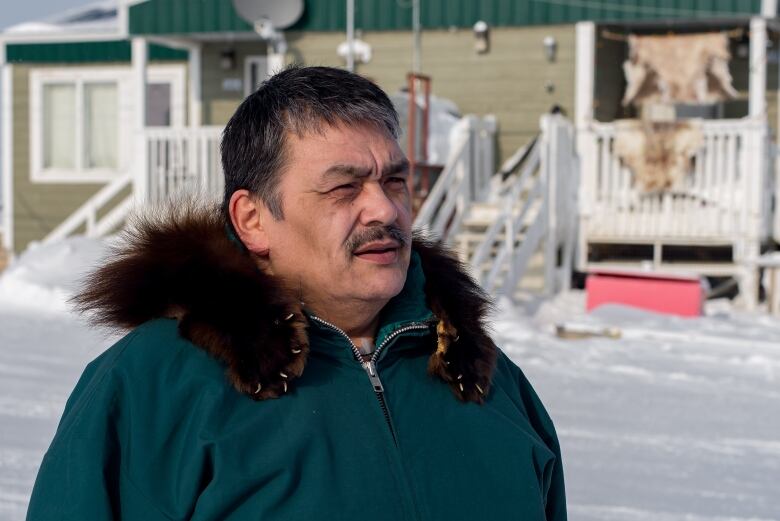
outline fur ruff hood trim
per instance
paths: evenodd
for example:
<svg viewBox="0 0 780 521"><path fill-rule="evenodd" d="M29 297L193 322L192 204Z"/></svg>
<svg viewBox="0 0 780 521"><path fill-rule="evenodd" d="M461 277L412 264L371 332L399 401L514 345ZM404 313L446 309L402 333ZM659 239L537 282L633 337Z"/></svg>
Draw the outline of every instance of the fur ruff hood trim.
<svg viewBox="0 0 780 521"><path fill-rule="evenodd" d="M107 263L88 276L82 292L73 299L77 307L91 316L96 323L123 330L135 327L149 320L162 317L177 318L180 335L226 364L227 377L237 390L255 400L279 397L288 391L304 370L309 352L308 320L294 291L260 270L253 257L232 239L216 207L197 208L192 203L154 217L137 217L125 233L123 244L114 250ZM425 277L426 302L436 318L436 343L432 342L427 373L444 381L460 401L481 403L489 393L498 350L486 331L485 320L490 304L489 299L452 253L423 238L415 237L412 246L419 256Z"/></svg>

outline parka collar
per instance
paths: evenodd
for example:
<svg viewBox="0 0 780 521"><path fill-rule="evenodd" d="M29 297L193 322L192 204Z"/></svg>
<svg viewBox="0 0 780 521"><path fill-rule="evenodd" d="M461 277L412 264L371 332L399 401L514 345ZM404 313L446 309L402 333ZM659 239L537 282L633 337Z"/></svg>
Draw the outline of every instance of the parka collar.
<svg viewBox="0 0 780 521"><path fill-rule="evenodd" d="M411 326L426 326L435 331L436 319L426 302L425 285L425 278L419 254L415 251L411 251L410 261L404 286L399 294L389 300L379 315L379 325L375 341L376 346L381 346L390 335L401 329ZM312 318L311 313L304 309L304 313L309 319L309 337L321 337L324 342L310 342L310 349L314 351L321 351L325 355L355 362L351 349L346 349L347 341L343 335Z"/></svg>
<svg viewBox="0 0 780 521"><path fill-rule="evenodd" d="M218 209L189 203L170 208L151 217L136 217L108 262L88 277L83 291L74 300L81 310L90 313L94 321L117 328L133 328L148 320L161 317L172 317L178 319L180 335L225 363L227 376L237 390L256 400L278 397L286 393L302 373L311 347L307 329L310 323L295 293L275 279L259 270L255 261L247 251L237 246L225 232L225 223ZM407 280L402 292L388 303L380 319L379 342L406 322L435 321L436 339L432 342L427 372L448 383L458 400L481 403L489 391L496 358L496 347L486 332L484 322L490 302L452 253L423 238L415 237Z"/></svg>

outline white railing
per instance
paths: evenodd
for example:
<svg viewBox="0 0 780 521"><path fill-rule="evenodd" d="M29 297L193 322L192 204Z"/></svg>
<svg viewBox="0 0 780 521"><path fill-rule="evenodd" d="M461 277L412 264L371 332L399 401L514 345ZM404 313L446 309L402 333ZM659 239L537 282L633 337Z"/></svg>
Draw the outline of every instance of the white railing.
<svg viewBox="0 0 780 521"><path fill-rule="evenodd" d="M101 237L116 229L128 215L133 203L131 189L133 178L131 174L124 174L104 187L91 197L64 221L48 234L42 241L46 243L63 239L83 228L85 236L92 237ZM100 216L100 212L113 200L119 196L124 191L128 191L127 195L107 211L104 215Z"/></svg>
<svg viewBox="0 0 780 521"><path fill-rule="evenodd" d="M773 195L773 204L770 205L774 211L772 225L772 233L774 242L780 243L780 183L777 178L780 173L780 147L776 144L770 142L768 146L769 156L769 161L767 161L767 168L770 172L767 176L771 185L767 191ZM780 295L780 287L777 294Z"/></svg>
<svg viewBox="0 0 780 521"><path fill-rule="evenodd" d="M199 192L212 195L221 194L224 184L221 166L219 146L223 127L191 127L186 128L148 128L142 134L142 150L145 162L146 189L145 200L154 203L160 202L171 196L187 192Z"/></svg>
<svg viewBox="0 0 780 521"><path fill-rule="evenodd" d="M520 172L510 175L511 182L502 186L498 204L500 209L497 219L489 226L469 262L473 273L482 287L492 294L513 296L533 254L544 244L545 291L552 292L568 288L576 234L577 161L574 153L572 124L559 115L546 115L541 118L542 133L529 150L523 152L524 159ZM559 249L561 262L559 267Z"/></svg>
<svg viewBox="0 0 780 521"><path fill-rule="evenodd" d="M610 123L592 123L580 131L579 151L583 166L581 199L581 214L589 240L615 240L626 239L730 241L740 236L767 237L771 224L771 181L765 158L768 132L765 122L746 120L700 120L704 144L696 154L692 170L678 189L655 194L643 194L634 186L632 173L614 153L615 125Z"/></svg>
<svg viewBox="0 0 780 521"><path fill-rule="evenodd" d="M500 212L497 219L488 227L482 240L475 250L470 262L472 272L481 286L492 294L504 294L509 287L514 288L531 255L537 249L540 236L540 196L543 190L543 177L539 174L540 158L538 142L534 146L520 173L515 176L509 190L502 194L499 202ZM503 282L499 288L498 279L503 275Z"/></svg>
<svg viewBox="0 0 780 521"><path fill-rule="evenodd" d="M496 119L490 116L483 118L470 115L459 121L451 136L450 154L444 168L415 218L414 227L444 241L450 240L459 230L471 202L484 200L488 196L494 160L494 137L496 129Z"/></svg>

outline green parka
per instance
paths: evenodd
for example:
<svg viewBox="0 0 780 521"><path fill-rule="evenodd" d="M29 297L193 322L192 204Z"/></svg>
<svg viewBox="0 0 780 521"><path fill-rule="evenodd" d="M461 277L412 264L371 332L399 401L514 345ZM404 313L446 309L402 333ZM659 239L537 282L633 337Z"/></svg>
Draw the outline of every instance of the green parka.
<svg viewBox="0 0 780 521"><path fill-rule="evenodd" d="M124 253L97 273L80 301L112 324L138 327L88 365L71 396L54 439L41 465L28 511L28 520L374 520L566 520L561 454L551 419L521 371L480 330L486 302L450 256L422 242L416 242L404 290L383 309L373 362L361 364L346 334L313 316L292 299L282 298L267 276L254 272L234 244L221 244L218 218L200 215L180 219L176 226L146 225ZM249 295L245 301L230 303L238 295ZM243 309L258 300L257 308Z"/></svg>

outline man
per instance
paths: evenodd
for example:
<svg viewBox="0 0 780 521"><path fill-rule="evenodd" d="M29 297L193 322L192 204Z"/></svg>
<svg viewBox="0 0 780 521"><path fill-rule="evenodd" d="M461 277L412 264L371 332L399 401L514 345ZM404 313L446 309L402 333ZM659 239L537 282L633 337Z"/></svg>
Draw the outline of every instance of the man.
<svg viewBox="0 0 780 521"><path fill-rule="evenodd" d="M566 515L560 451L551 420L521 371L490 341L483 324L488 301L451 254L419 239L412 240L408 164L397 143L398 118L387 96L370 81L339 69L290 67L271 78L243 102L225 129L221 150L226 184L222 211L179 209L160 219L140 222L119 255L93 275L78 302L107 324L135 329L88 366L67 404L63 418L38 475L27 519L370 520L492 519L564 520Z"/></svg>

